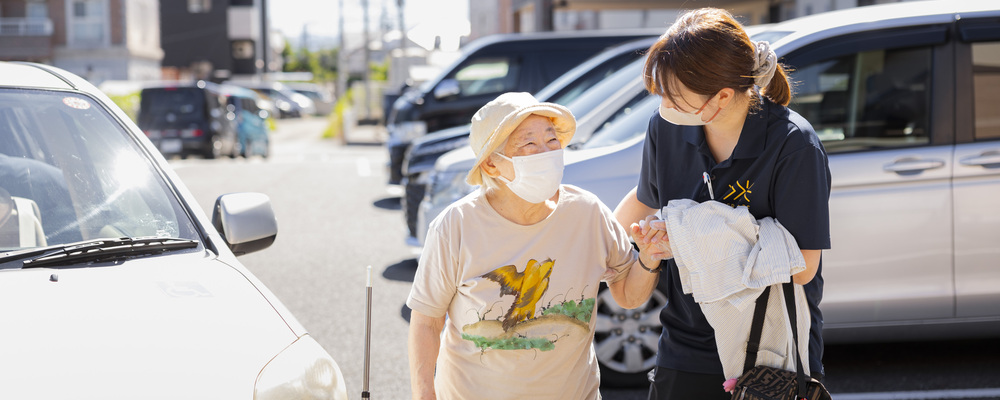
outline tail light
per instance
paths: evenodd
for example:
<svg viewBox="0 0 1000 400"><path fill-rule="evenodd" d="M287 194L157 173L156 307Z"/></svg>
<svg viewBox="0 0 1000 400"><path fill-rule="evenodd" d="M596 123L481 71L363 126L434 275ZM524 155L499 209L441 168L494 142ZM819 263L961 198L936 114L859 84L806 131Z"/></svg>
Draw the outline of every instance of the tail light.
<svg viewBox="0 0 1000 400"><path fill-rule="evenodd" d="M181 130L181 137L186 138L200 137L203 136L203 131L200 129L183 129L185 130Z"/></svg>

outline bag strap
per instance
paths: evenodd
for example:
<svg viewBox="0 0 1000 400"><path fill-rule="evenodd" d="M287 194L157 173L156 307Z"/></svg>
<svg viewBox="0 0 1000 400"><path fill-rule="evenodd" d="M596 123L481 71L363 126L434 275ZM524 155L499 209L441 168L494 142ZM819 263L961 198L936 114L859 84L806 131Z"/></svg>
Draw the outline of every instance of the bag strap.
<svg viewBox="0 0 1000 400"><path fill-rule="evenodd" d="M797 319L794 295L794 289L791 282L782 283L785 301L791 327L793 339L793 347L795 354L797 372L798 390L797 398L805 398L807 391L808 380L804 372L804 369L800 355L800 350L798 344Z"/></svg>
<svg viewBox="0 0 1000 400"><path fill-rule="evenodd" d="M756 300L753 318L750 333L747 344L746 355L743 374L748 372L755 366L761 337L763 324L771 287L769 285Z"/></svg>
<svg viewBox="0 0 1000 400"><path fill-rule="evenodd" d="M797 382L797 398L805 398L807 391L808 380L805 374L798 345L798 340L796 310L794 298L794 289L791 282L782 284L785 301L792 332L793 348L795 353ZM769 285L756 300L754 313L750 333L747 344L746 357L744 367L744 374L751 370L755 365L768 301L771 289Z"/></svg>

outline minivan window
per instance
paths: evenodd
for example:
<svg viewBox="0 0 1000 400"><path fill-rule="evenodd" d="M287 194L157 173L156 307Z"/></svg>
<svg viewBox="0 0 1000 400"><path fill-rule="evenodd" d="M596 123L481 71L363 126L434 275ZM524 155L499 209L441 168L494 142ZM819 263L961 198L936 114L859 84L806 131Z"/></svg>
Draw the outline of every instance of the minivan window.
<svg viewBox="0 0 1000 400"><path fill-rule="evenodd" d="M975 129L974 135L976 140L987 140L1000 139L1000 107L996 106L1000 103L1000 42L985 42L972 44Z"/></svg>
<svg viewBox="0 0 1000 400"><path fill-rule="evenodd" d="M144 89L141 94L139 124L145 126L156 124L171 123L182 124L201 121L206 118L205 104L206 98L202 89L191 87L182 87L180 88L168 88Z"/></svg>
<svg viewBox="0 0 1000 400"><path fill-rule="evenodd" d="M475 60L456 71L452 78L458 81L460 89L460 96L464 97L495 93L501 93L516 90L519 74L519 64L507 57L490 57Z"/></svg>
<svg viewBox="0 0 1000 400"><path fill-rule="evenodd" d="M799 67L792 71L792 79L798 86L791 107L813 124L827 151L831 153L923 145L930 143L929 119L931 65L932 51L929 46L897 49L882 49L855 53Z"/></svg>

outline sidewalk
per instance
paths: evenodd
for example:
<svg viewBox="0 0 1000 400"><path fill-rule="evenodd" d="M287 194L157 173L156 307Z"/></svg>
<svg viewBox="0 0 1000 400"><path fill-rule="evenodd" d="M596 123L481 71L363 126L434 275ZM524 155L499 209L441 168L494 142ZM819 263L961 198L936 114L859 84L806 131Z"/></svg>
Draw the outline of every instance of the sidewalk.
<svg viewBox="0 0 1000 400"><path fill-rule="evenodd" d="M336 139L347 145L384 145L388 137L388 132L383 124L359 124L355 110L346 110L344 113L344 135Z"/></svg>

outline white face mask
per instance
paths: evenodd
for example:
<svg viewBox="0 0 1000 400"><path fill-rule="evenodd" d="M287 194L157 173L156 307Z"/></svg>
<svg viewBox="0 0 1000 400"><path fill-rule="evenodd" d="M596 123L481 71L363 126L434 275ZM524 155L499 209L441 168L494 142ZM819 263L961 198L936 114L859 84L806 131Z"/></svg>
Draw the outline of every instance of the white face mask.
<svg viewBox="0 0 1000 400"><path fill-rule="evenodd" d="M721 108L707 121L702 121L702 112L711 100L710 98L703 106L693 113L683 112L673 108L668 108L663 106L662 101L659 107L659 115L665 120L676 125L689 126L700 126L710 124L721 110Z"/></svg>
<svg viewBox="0 0 1000 400"><path fill-rule="evenodd" d="M515 177L511 181L501 175L497 178L507 184L508 188L517 196L531 203L541 203L555 195L559 187L563 175L564 165L563 150L559 149L526 156L508 157L496 152L496 154L512 163Z"/></svg>

